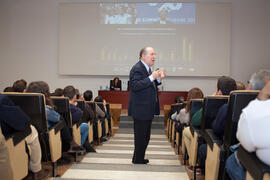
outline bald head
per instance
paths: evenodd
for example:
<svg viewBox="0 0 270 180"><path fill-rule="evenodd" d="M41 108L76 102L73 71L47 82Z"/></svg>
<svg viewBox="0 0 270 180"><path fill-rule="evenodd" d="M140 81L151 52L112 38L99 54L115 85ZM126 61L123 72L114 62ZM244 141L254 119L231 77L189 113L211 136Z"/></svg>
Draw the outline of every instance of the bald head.
<svg viewBox="0 0 270 180"><path fill-rule="evenodd" d="M153 65L154 65L154 63L156 58L156 54L155 50L151 47L145 47L141 49L140 54L140 59L143 61L150 67Z"/></svg>

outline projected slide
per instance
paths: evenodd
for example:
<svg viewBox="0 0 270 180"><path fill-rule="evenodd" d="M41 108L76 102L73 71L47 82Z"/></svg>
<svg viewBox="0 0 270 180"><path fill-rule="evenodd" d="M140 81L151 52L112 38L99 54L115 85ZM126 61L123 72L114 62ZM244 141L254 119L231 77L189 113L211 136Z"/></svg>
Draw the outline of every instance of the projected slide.
<svg viewBox="0 0 270 180"><path fill-rule="evenodd" d="M229 74L230 60L231 3L59 3L59 74L68 75L128 75L131 68L139 59L139 53L140 49L146 46L151 46L156 50L157 56L154 68L166 68L168 76L217 76Z"/></svg>
<svg viewBox="0 0 270 180"><path fill-rule="evenodd" d="M100 15L102 24L165 24L195 24L195 3L136 3L113 3L115 4L107 3L100 3Z"/></svg>

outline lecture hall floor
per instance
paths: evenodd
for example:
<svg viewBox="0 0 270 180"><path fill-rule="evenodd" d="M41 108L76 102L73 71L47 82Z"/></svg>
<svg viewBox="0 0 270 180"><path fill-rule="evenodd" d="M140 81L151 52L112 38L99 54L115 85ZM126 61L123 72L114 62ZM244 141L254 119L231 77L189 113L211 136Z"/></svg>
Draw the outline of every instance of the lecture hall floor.
<svg viewBox="0 0 270 180"><path fill-rule="evenodd" d="M70 179L126 179L132 180L134 179L147 179L152 180L174 179L189 180L188 175L184 166L181 165L178 154L177 156L174 150L169 143L164 131L163 116L157 117L153 120L150 143L147 149L146 156L149 159L150 163L146 165L135 165L131 163L133 152L133 137L132 120L127 116L121 116L119 127L114 136L109 139L109 140L96 148L97 153L89 153L79 159L79 163L73 163L63 166L58 166L57 170L61 177L51 178L52 180L61 179L67 180Z"/></svg>

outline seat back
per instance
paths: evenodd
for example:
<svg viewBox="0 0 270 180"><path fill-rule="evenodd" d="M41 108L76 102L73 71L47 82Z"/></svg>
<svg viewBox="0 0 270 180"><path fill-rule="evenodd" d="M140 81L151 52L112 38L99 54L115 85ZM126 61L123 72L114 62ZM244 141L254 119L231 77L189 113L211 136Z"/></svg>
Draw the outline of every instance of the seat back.
<svg viewBox="0 0 270 180"><path fill-rule="evenodd" d="M83 100L77 100L76 102L78 103L78 107L83 111L85 110L85 101Z"/></svg>
<svg viewBox="0 0 270 180"><path fill-rule="evenodd" d="M171 107L171 114L175 113L175 112L179 113L181 109L185 107L186 104L182 103L178 103L180 104L172 104Z"/></svg>
<svg viewBox="0 0 270 180"><path fill-rule="evenodd" d="M37 132L43 133L47 132L48 128L47 124L45 108L45 100L44 95L37 93L3 93L5 94L18 106L30 117L30 123L35 126L35 128L39 131Z"/></svg>
<svg viewBox="0 0 270 180"><path fill-rule="evenodd" d="M190 120L191 120L194 114L201 108L202 108L203 103L203 99L191 99L190 102Z"/></svg>
<svg viewBox="0 0 270 180"><path fill-rule="evenodd" d="M96 120L96 107L94 102L90 101L85 101L85 103L87 103L93 111L94 113L94 120Z"/></svg>
<svg viewBox="0 0 270 180"><path fill-rule="evenodd" d="M39 134L39 139L42 151L42 157L43 161L50 161L54 162L61 157L61 151L62 149L61 146L60 131L64 125L60 122L58 123L54 126L55 128L51 130L48 129L47 122L45 106L45 98L43 94L37 93L6 93L7 96L18 106L27 114L30 119L30 123L36 128ZM58 144L58 146L54 146L53 144Z"/></svg>
<svg viewBox="0 0 270 180"><path fill-rule="evenodd" d="M96 106L100 106L99 107L103 112L105 112L105 110L104 106L102 102L94 102L98 105Z"/></svg>
<svg viewBox="0 0 270 180"><path fill-rule="evenodd" d="M66 122L67 126L70 128L72 128L72 122L70 109L69 100L67 97L51 97L52 100L56 108L56 111L63 117Z"/></svg>
<svg viewBox="0 0 270 180"><path fill-rule="evenodd" d="M106 103L106 107L108 115L110 112L110 104L108 103Z"/></svg>
<svg viewBox="0 0 270 180"><path fill-rule="evenodd" d="M94 113L94 120L93 122L95 123L90 124L89 122L89 127L88 140L90 143L95 139L99 136L98 135L97 133L98 133L96 121L96 107L95 102L89 101L85 101L85 103L87 103L92 109Z"/></svg>
<svg viewBox="0 0 270 180"><path fill-rule="evenodd" d="M237 91L232 91L230 94L229 104L227 117L225 126L224 135L224 145L225 149L229 154L229 147L234 144L236 144L239 142L236 138L236 134L238 122L241 112L242 114L242 109L246 107L249 103L250 101L254 100L257 96L259 92L258 90L235 90ZM229 155L228 153L227 156Z"/></svg>
<svg viewBox="0 0 270 180"><path fill-rule="evenodd" d="M207 96L204 98L203 107L203 112L202 117L201 130L210 129L212 129L212 123L215 118L216 118L219 108L228 102L228 96Z"/></svg>
<svg viewBox="0 0 270 180"><path fill-rule="evenodd" d="M66 122L68 127L71 128L73 139L78 145L81 145L81 141L80 128L80 122L77 123L73 125L72 120L72 118L70 108L69 99L66 97L52 97L53 102L56 107L56 111L64 118Z"/></svg>
<svg viewBox="0 0 270 180"><path fill-rule="evenodd" d="M106 126L105 128L106 124L106 120L107 122L106 117L105 115L104 124L102 123L104 122L98 121L98 138L101 138L103 134L106 134ZM96 106L99 106L101 110L105 113L105 109L103 103L99 102L94 102L98 105Z"/></svg>

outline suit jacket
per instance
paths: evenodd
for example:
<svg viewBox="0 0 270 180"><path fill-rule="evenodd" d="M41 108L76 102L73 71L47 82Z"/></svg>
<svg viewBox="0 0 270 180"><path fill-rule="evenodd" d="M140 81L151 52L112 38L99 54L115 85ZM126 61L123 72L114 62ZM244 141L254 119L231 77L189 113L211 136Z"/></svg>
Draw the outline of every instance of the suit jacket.
<svg viewBox="0 0 270 180"><path fill-rule="evenodd" d="M139 62L134 65L131 70L130 73L129 79L130 83L130 95L128 111L129 115L131 115L134 119L139 120L152 120L154 116L154 114L159 114L159 107L157 85L161 84L156 81L156 80L152 83L148 77L149 75L144 65L140 60Z"/></svg>

